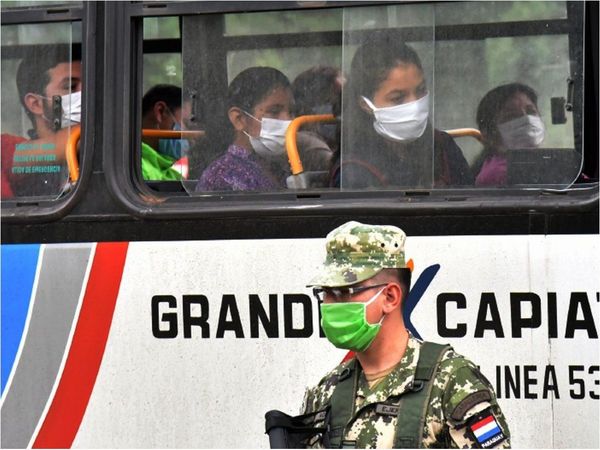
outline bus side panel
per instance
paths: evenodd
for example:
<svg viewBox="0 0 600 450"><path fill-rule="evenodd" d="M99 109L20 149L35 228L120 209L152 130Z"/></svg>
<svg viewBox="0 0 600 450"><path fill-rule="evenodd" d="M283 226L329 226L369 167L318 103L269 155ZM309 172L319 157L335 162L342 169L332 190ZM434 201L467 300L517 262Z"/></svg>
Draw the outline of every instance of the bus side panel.
<svg viewBox="0 0 600 450"><path fill-rule="evenodd" d="M315 384L347 354L333 347L320 334L318 308L305 286L324 260L324 239L284 239L129 243L104 354L72 447L268 447L263 413L274 408L293 414L299 413L305 388ZM411 297L410 328L424 339L447 343L476 362L495 388L510 426L514 447L599 447L598 436L593 430L599 420L598 277L599 236L469 236L408 238L406 255L416 263L412 282L425 288L420 298Z"/></svg>

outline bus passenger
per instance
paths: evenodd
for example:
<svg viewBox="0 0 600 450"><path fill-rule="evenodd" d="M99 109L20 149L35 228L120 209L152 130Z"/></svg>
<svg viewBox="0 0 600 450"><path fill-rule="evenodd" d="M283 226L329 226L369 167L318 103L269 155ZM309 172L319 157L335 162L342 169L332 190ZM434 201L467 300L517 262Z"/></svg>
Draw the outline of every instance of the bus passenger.
<svg viewBox="0 0 600 450"><path fill-rule="evenodd" d="M276 69L267 67L253 67L245 70L236 76L229 86L227 104L227 125L229 144L226 152L215 160L204 170L196 187L196 191L269 191L285 188L285 180L289 172L284 144L286 130L292 118L293 98L289 81L285 75Z"/></svg>
<svg viewBox="0 0 600 450"><path fill-rule="evenodd" d="M530 87L520 83L511 83L496 87L487 93L480 102L477 110L476 121L481 132L484 146L483 151L474 165L474 172L478 174L475 181L476 186L504 185L507 183L507 159L506 152L512 149L537 148L544 140L545 128L540 116L537 104L537 93Z"/></svg>
<svg viewBox="0 0 600 450"><path fill-rule="evenodd" d="M461 150L447 133L434 129L429 119L429 107L431 100L419 56L414 50L390 33L377 33L368 37L354 55L344 97L343 134L344 146L341 153L341 183L343 188L390 187L428 188L442 186L473 185L473 177Z"/></svg>
<svg viewBox="0 0 600 450"><path fill-rule="evenodd" d="M67 185L68 173L65 161L65 150L72 126L79 126L81 119L81 92L82 88L81 55L79 47L63 44L32 46L17 68L16 81L19 99L33 127L27 132L29 139L6 133L1 135L2 169L2 198L54 195L58 195ZM54 117L53 97L60 96L61 104L60 117Z"/></svg>
<svg viewBox="0 0 600 450"><path fill-rule="evenodd" d="M182 108L182 88L167 84L160 84L148 89L142 100L142 129L183 130L185 110L189 108L189 103ZM189 148L189 141L185 139L169 139L142 135L142 175L144 180L165 181L181 180L181 174L172 167L175 162L186 156Z"/></svg>
<svg viewBox="0 0 600 450"><path fill-rule="evenodd" d="M300 73L293 82L292 87L296 108L296 116L321 114L340 115L341 101L341 95L343 79L341 72L338 68L327 66L317 66ZM337 123L317 123L304 126L298 136L298 142L305 170L330 170L335 152L339 151L340 139L340 130Z"/></svg>

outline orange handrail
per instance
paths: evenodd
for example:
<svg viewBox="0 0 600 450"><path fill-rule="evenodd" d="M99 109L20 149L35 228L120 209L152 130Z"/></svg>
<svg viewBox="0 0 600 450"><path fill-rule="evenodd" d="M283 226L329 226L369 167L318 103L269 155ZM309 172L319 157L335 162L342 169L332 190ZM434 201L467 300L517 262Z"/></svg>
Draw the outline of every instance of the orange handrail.
<svg viewBox="0 0 600 450"><path fill-rule="evenodd" d="M77 155L77 149L81 134L81 130L80 127L72 127L67 143L66 156L67 165L71 182L77 182L79 177L79 165ZM173 138L193 138L202 137L205 135L205 131L170 130L148 129L142 129L142 136L152 137Z"/></svg>
<svg viewBox="0 0 600 450"><path fill-rule="evenodd" d="M309 123L324 122L326 123L335 122L337 118L332 114L322 114L318 115L306 115L295 118L288 127L285 134L285 145L293 176L303 172L303 166L299 154L297 144L297 138L296 140L298 129Z"/></svg>
<svg viewBox="0 0 600 450"><path fill-rule="evenodd" d="M81 127L72 127L70 131L69 137L67 142L66 155L67 166L68 168L70 180L73 182L77 182L79 177L79 166L77 154L77 150L80 137L81 133Z"/></svg>
<svg viewBox="0 0 600 450"><path fill-rule="evenodd" d="M482 137L481 133L478 129L472 128L461 128L457 129L444 130L452 137L473 137L482 143Z"/></svg>

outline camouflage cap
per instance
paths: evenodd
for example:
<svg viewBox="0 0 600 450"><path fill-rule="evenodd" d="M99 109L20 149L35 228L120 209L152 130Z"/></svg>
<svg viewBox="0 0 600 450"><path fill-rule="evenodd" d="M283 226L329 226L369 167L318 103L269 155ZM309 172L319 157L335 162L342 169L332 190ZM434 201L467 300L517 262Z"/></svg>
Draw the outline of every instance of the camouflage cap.
<svg viewBox="0 0 600 450"><path fill-rule="evenodd" d="M352 285L371 278L385 268L406 268L411 266L406 264L405 259L404 247L406 236L402 230L395 226L375 225L364 224L354 221L350 221L331 231L326 238L326 259L321 274L313 279L307 286L339 287Z"/></svg>

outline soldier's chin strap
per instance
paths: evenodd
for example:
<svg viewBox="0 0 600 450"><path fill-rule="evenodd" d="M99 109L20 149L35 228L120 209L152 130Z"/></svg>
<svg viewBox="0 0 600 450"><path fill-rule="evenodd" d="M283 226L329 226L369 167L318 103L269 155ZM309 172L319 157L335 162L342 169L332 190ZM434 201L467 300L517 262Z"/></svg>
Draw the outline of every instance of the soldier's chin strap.
<svg viewBox="0 0 600 450"><path fill-rule="evenodd" d="M265 424L266 432L269 436L270 448L306 448L307 441L318 434L322 434L326 431L326 427L313 427L315 422L327 423L325 419L329 409L323 411L297 416L290 416L278 410L271 410L265 414L266 423Z"/></svg>

